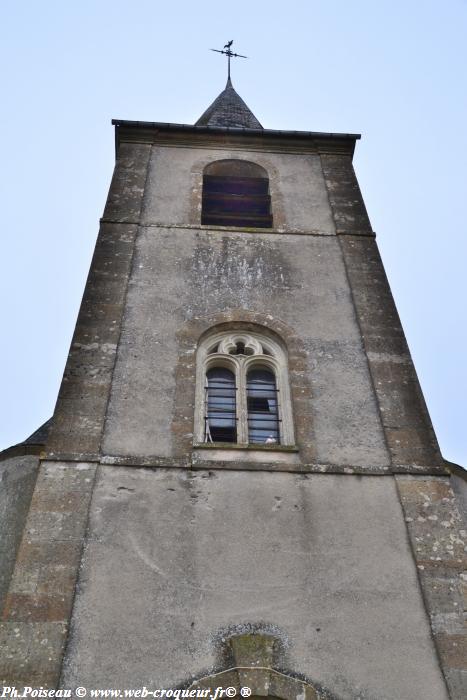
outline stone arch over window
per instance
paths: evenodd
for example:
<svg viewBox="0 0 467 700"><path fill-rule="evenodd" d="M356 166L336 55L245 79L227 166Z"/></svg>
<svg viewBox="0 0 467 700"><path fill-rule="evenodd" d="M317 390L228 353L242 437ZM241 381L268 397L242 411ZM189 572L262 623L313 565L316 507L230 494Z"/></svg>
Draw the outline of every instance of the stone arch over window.
<svg viewBox="0 0 467 700"><path fill-rule="evenodd" d="M214 225L244 227L272 228L273 222L268 172L261 166L249 161L237 159L225 159L210 163L204 168L203 177L202 212L201 221L202 225Z"/></svg>
<svg viewBox="0 0 467 700"><path fill-rule="evenodd" d="M218 443L234 443L242 445L295 445L286 350L279 341L265 334L250 330L235 329L204 335L197 350L196 379L195 424L195 444Z"/></svg>

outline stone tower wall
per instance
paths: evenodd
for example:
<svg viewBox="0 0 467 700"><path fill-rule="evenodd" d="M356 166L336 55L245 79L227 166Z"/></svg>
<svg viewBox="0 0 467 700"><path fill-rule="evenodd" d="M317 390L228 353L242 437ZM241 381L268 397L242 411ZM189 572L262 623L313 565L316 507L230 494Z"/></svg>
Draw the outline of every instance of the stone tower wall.
<svg viewBox="0 0 467 700"><path fill-rule="evenodd" d="M4 630L21 629L7 679L19 678L18 660L35 635L47 635L42 677L37 656L26 671L46 683L60 682L62 687L173 687L226 668L221 641L239 630L271 633L282 641L278 667L342 698L460 698L464 681L460 645L465 644L460 586L465 563L459 517L351 164L352 140L280 138L119 126L118 160L48 442L29 516L35 547L24 539L7 600ZM234 458L193 446L196 347L204 332L213 327L261 329L282 339L287 349L297 450L276 449L255 456L245 449ZM249 159L269 172L275 229L234 231L200 225L202 169L211 160L235 157ZM69 542L63 585L37 590L30 574L39 560L56 574L65 554L58 543ZM56 485L54 502L46 494Z"/></svg>

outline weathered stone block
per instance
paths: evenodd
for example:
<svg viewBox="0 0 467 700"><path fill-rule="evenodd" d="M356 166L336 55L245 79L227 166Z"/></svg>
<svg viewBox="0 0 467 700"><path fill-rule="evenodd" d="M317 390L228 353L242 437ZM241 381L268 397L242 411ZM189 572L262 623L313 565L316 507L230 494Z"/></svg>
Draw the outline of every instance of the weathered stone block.
<svg viewBox="0 0 467 700"><path fill-rule="evenodd" d="M442 633L435 636L443 664L449 669L459 669L467 672L467 634L444 634Z"/></svg>
<svg viewBox="0 0 467 700"><path fill-rule="evenodd" d="M60 622L68 619L71 609L73 584L71 588L68 581L68 590L63 589L63 595L49 595L31 594L9 593L6 599L4 613L4 618L11 621L34 622Z"/></svg>
<svg viewBox="0 0 467 700"><path fill-rule="evenodd" d="M32 622L10 621L0 623L0 647L2 654L2 667L0 673L0 681L5 685L21 687L27 685L38 687L54 688L58 685L61 661L66 635L66 625L61 622Z"/></svg>

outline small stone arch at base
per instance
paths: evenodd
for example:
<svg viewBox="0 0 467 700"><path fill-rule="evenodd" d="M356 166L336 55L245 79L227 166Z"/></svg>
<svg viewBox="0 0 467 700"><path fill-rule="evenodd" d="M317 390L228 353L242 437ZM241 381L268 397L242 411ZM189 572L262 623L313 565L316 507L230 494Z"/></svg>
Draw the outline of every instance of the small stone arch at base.
<svg viewBox="0 0 467 700"><path fill-rule="evenodd" d="M234 688L236 692L235 696L231 693L235 700L243 700L242 689L247 688L251 690L250 700L254 700L255 697L262 697L277 698L283 700L320 700L321 697L313 687L304 681L297 679L270 668L260 667L237 667L200 679L191 685L189 689L210 689L210 694L213 698L216 688L229 689ZM227 698L224 692L222 700Z"/></svg>
<svg viewBox="0 0 467 700"><path fill-rule="evenodd" d="M223 694L221 700L232 698L239 700L248 697L252 700L259 697L266 697L284 700L325 700L326 695L322 694L306 681L293 677L272 668L277 639L271 634L254 634L233 635L228 641L233 657L234 667L202 678L192 683L189 690L210 690L210 697L214 697L217 688L230 689L231 696ZM245 694L244 688L251 691L251 695ZM232 689L236 689L235 696Z"/></svg>

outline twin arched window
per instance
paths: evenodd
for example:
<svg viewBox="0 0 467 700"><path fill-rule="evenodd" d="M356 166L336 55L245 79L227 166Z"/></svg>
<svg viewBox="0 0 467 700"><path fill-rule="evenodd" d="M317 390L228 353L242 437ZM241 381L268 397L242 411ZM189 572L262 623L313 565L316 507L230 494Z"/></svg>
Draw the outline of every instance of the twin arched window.
<svg viewBox="0 0 467 700"><path fill-rule="evenodd" d="M274 372L267 368L251 368L246 376L247 442L251 444L275 444L280 443L280 437L277 388ZM238 442L239 431L237 427L237 395L236 376L232 370L222 367L215 367L208 370L206 374L205 420L205 442Z"/></svg>
<svg viewBox="0 0 467 700"><path fill-rule="evenodd" d="M269 192L269 181L267 171L257 164L248 161L231 159L218 161L209 164L204 171L203 180L202 214L201 223L206 224L226 226L272 228L271 198Z"/></svg>
<svg viewBox="0 0 467 700"><path fill-rule="evenodd" d="M294 445L294 440L287 372L286 355L281 346L274 340L251 333L229 332L212 336L201 344L198 353L196 439L197 443L235 443L245 445L272 445L277 444Z"/></svg>

